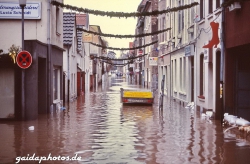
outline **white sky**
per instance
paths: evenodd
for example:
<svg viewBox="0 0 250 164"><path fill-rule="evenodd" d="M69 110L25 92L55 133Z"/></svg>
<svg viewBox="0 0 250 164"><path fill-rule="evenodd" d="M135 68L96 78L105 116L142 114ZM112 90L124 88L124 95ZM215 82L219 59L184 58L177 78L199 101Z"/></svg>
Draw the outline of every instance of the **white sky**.
<svg viewBox="0 0 250 164"><path fill-rule="evenodd" d="M137 11L137 8L141 1L142 0L64 0L64 4L72 5L73 6L102 11L124 12L128 13ZM112 34L126 35L129 34L134 35L136 26L137 18L135 17L121 18L102 16L97 16L93 14L89 14L89 17L90 25L99 25L103 33ZM134 38L113 38L105 37L105 38L109 43L109 47L122 48L128 48L129 46L129 42L133 42ZM117 50L116 53L118 53Z"/></svg>

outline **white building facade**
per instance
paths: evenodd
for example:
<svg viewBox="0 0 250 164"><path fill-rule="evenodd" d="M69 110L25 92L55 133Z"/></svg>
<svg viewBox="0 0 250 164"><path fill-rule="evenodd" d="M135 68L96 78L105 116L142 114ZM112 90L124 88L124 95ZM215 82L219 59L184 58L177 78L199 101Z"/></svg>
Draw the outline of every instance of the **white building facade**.
<svg viewBox="0 0 250 164"><path fill-rule="evenodd" d="M160 31L166 28L171 28L171 30L158 35L159 40L160 42L158 47L159 53L158 69L159 73L158 80L161 81L164 77L164 93L165 95L178 101L184 105L189 102L194 102L197 107L202 110L211 110L215 113L220 113L219 108L218 101L220 101L220 90L221 62L221 42L217 42L216 46L212 45L212 48L203 48L204 45L209 45L215 34L219 36L219 41L221 40L220 36L222 31L220 32L222 19L220 5L222 2L218 0L212 1L198 0L199 5L183 10L168 13L158 16L158 27ZM163 10L169 8L179 7L188 4L194 3L194 0L170 0L172 1L161 0L159 3L159 10ZM214 22L219 25L216 34L209 23ZM157 87L161 88L161 82Z"/></svg>

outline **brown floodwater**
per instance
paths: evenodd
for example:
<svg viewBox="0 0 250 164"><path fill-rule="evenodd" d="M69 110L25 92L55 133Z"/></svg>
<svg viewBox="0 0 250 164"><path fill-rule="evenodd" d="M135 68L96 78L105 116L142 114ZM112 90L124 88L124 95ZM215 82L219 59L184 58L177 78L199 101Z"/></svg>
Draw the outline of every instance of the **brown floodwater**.
<svg viewBox="0 0 250 164"><path fill-rule="evenodd" d="M127 81L123 78L111 76L106 82L106 84L95 90L88 93L74 101L66 105L66 109L55 111L48 115L40 115L37 120L21 122L17 121L7 122L0 122L0 163L15 163L23 156L23 160L19 163L39 163L39 161L26 160L31 156L38 157L56 157L60 156L61 160L56 159L44 161L40 163L73 163L96 164L173 164L250 164L250 144L245 140L238 137L229 131L223 134L223 129L219 121L210 120L203 117L201 112L193 109L187 109L179 104L164 97L164 106L161 112L158 108L157 94L155 97L155 102L153 106L123 105L120 101L120 87L126 88L139 89L139 86ZM81 157L77 160L71 161L65 161L66 157L73 157ZM30 129L34 125L34 130Z"/></svg>

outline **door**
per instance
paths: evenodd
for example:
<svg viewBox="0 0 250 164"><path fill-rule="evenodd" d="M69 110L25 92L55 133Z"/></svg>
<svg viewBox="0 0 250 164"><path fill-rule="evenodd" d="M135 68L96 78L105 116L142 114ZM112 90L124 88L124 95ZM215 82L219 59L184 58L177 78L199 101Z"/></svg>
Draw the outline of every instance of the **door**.
<svg viewBox="0 0 250 164"><path fill-rule="evenodd" d="M249 62L250 58L249 55L239 55L238 58L237 62L236 81L236 106L237 114L238 116L248 120L250 120L250 66Z"/></svg>
<svg viewBox="0 0 250 164"><path fill-rule="evenodd" d="M47 90L46 83L47 85L46 68L46 59L44 58L40 58L39 56L38 61L38 113L41 114L46 114L48 112L47 109Z"/></svg>

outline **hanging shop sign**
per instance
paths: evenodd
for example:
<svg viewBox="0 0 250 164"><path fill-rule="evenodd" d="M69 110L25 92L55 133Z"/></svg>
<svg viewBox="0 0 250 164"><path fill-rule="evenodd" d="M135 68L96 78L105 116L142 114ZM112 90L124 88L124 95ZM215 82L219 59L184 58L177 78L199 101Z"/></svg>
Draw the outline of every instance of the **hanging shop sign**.
<svg viewBox="0 0 250 164"><path fill-rule="evenodd" d="M22 19L22 10L18 2L0 2L0 19ZM26 6L24 8L24 19L41 19L41 2L27 2Z"/></svg>
<svg viewBox="0 0 250 164"><path fill-rule="evenodd" d="M138 55L142 55L143 54L143 50L141 49L138 50Z"/></svg>
<svg viewBox="0 0 250 164"><path fill-rule="evenodd" d="M209 42L209 43L203 46L203 48L217 48L217 44L218 45L220 41L219 40L218 31L219 27L219 23L215 22L211 22L210 24L212 31L212 38Z"/></svg>
<svg viewBox="0 0 250 164"><path fill-rule="evenodd" d="M158 57L149 57L149 65L152 66L157 66L158 64Z"/></svg>

